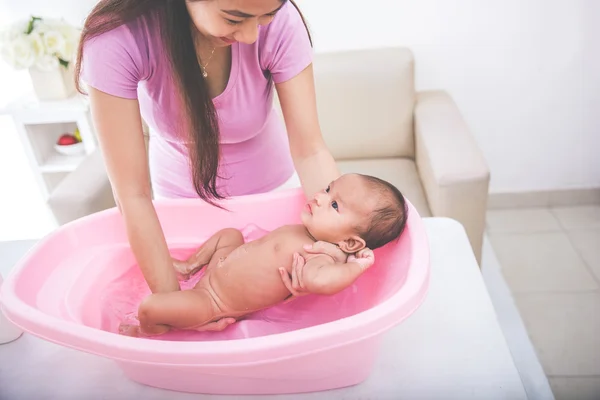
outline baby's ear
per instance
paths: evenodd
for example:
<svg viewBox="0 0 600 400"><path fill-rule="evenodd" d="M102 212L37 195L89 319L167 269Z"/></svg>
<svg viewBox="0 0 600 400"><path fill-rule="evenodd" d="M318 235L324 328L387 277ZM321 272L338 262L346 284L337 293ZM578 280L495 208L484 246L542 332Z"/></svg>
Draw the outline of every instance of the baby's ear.
<svg viewBox="0 0 600 400"><path fill-rule="evenodd" d="M356 253L366 247L366 243L363 239L356 235L355 235L343 241L338 243L338 245L345 253L350 254Z"/></svg>

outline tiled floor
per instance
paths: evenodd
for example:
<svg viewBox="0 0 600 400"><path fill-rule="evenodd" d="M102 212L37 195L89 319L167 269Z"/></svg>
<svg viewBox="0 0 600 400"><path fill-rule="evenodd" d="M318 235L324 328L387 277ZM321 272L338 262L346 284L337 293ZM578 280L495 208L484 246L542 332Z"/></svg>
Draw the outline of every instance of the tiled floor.
<svg viewBox="0 0 600 400"><path fill-rule="evenodd" d="M501 266L503 275L513 294L520 313L557 400L566 399L600 399L600 205L593 206L547 209L492 210L487 213L488 233L492 246Z"/></svg>

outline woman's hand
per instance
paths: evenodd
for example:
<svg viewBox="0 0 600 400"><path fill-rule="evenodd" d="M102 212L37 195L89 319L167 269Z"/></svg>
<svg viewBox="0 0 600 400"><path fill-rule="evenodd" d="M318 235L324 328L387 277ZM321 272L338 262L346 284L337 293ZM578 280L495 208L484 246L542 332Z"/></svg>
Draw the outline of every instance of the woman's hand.
<svg viewBox="0 0 600 400"><path fill-rule="evenodd" d="M186 281L189 280L192 273L193 268L187 260L185 261L180 260L173 258L172 259L172 263L174 268L177 273L179 279Z"/></svg>
<svg viewBox="0 0 600 400"><path fill-rule="evenodd" d="M306 261L302 255L294 252L291 274L287 272L285 268L280 268L281 277L286 288L292 293L292 297L285 301L286 303L293 300L298 297L306 295L310 293L306 286L305 280L305 269ZM331 257L335 263L345 263L348 257L339 247L331 243L323 241L318 241L311 244L304 245L304 249L307 253L314 254L322 254Z"/></svg>
<svg viewBox="0 0 600 400"><path fill-rule="evenodd" d="M128 240L138 265L152 293L176 291L180 289L177 275L173 269L170 255L161 225L152 201L152 194L146 148L138 100L119 97L89 87L90 107L100 146L113 192L119 210L124 219Z"/></svg>
<svg viewBox="0 0 600 400"><path fill-rule="evenodd" d="M190 259L184 261L176 259L172 257L172 263L174 268L177 273L178 279L186 281L190 279L194 275L204 267L204 265L199 265L197 262Z"/></svg>
<svg viewBox="0 0 600 400"><path fill-rule="evenodd" d="M344 263L347 261L348 255L336 245L329 242L321 241L317 241L312 244L308 244L304 246L304 250L308 253L313 254L324 254L329 256L337 263Z"/></svg>
<svg viewBox="0 0 600 400"><path fill-rule="evenodd" d="M286 301L286 303L296 298L304 295L309 294L304 285L303 275L305 263L305 259L298 253L294 253L291 274L291 279L289 274L285 268L280 268L280 271L283 282L287 289L292 293L292 297Z"/></svg>
<svg viewBox="0 0 600 400"><path fill-rule="evenodd" d="M291 273L287 272L285 268L280 268L281 277L284 284L293 296L286 301L286 303L296 298L310 293L333 294L343 289L353 282L365 271L374 264L374 252L366 247L355 254L349 256L333 244L325 242L318 242L311 245L304 246L308 253L321 255L320 257L312 258L307 262L300 254L294 253Z"/></svg>
<svg viewBox="0 0 600 400"><path fill-rule="evenodd" d="M316 192L322 190L341 175L334 158L328 148L322 135L319 123L315 91L313 67L311 64L296 76L284 82L275 84L288 135L289 145L295 168L302 182L303 190L307 198L312 198Z"/></svg>
<svg viewBox="0 0 600 400"><path fill-rule="evenodd" d="M291 274L287 272L285 268L280 268L280 272L282 277L283 282L287 289L292 293L293 297L287 300L286 303L296 298L310 293L306 287L304 279L306 260L299 253L294 253ZM314 243L305 245L304 249L307 253L314 254L323 254L332 258L335 263L345 263L347 259L347 254L342 251L339 247L331 243L323 241L318 241Z"/></svg>

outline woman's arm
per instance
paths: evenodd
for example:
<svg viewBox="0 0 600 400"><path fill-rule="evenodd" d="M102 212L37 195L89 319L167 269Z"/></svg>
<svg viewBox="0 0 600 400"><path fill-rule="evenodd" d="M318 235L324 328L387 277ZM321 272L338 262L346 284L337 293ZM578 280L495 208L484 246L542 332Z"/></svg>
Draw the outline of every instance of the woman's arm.
<svg viewBox="0 0 600 400"><path fill-rule="evenodd" d="M285 82L276 85L289 139L291 153L306 196L311 197L317 192L325 188L340 175L338 168L322 137L317 114L315 89L312 64L295 77Z"/></svg>
<svg viewBox="0 0 600 400"><path fill-rule="evenodd" d="M130 245L146 281L153 293L179 290L179 285L165 238L152 202L147 158L138 101L113 96L90 87L89 91L92 115L117 205L124 219Z"/></svg>

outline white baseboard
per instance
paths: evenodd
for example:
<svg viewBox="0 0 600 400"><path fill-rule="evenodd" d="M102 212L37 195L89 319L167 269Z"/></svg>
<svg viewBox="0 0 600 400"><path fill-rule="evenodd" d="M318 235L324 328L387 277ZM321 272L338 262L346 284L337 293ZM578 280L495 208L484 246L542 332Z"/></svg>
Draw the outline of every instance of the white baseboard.
<svg viewBox="0 0 600 400"><path fill-rule="evenodd" d="M600 188L587 188L585 189L572 189L544 191L519 192L503 193L490 193L488 200L488 209L524 208L537 207L558 207L579 206L596 204L600 204Z"/></svg>

